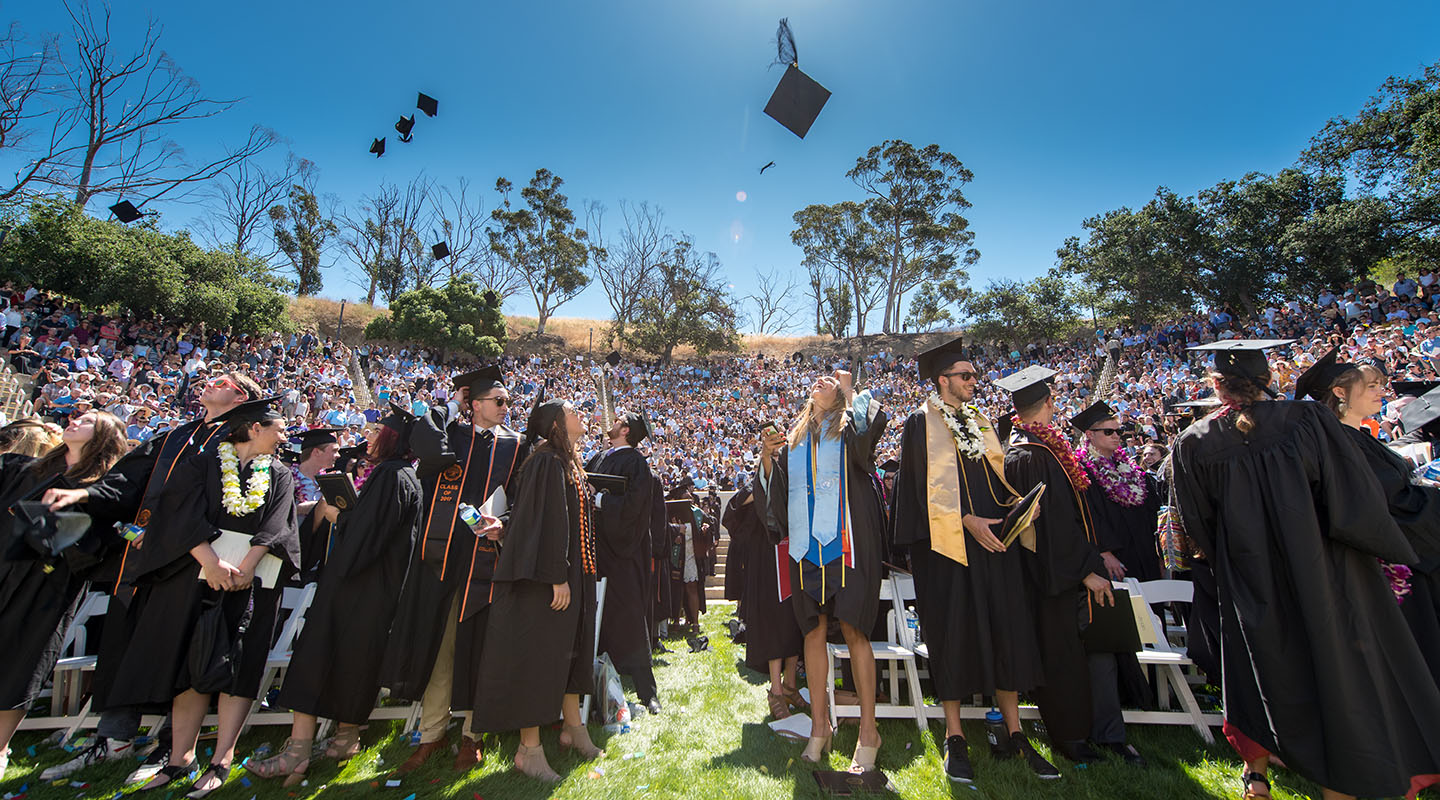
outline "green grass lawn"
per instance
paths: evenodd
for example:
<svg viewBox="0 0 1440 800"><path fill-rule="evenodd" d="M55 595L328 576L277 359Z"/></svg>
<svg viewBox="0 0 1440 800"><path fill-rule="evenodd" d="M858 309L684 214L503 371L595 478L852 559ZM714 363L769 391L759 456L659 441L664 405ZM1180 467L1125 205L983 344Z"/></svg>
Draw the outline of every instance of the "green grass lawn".
<svg viewBox="0 0 1440 800"><path fill-rule="evenodd" d="M287 790L237 769L223 788L211 796L224 800L284 800L309 797L456 798L463 800L525 800L529 798L823 798L808 766L798 758L804 745L779 738L768 729L765 678L742 667L743 650L725 637L723 626L732 606L715 606L704 620L712 649L691 655L681 641L656 664L664 714L639 718L629 733L608 736L593 728L592 737L608 752L599 762L584 762L572 754L559 755L556 729L541 733L551 764L566 780L554 788L516 774L510 766L518 736L487 737L485 763L463 776L452 772L448 755L407 776L399 788L385 787L386 772L406 759L412 750L396 723L372 725L362 738L368 749L344 766L322 760L311 765L307 785ZM1042 783L1019 761L997 762L989 758L980 722L966 728L977 778L973 788L951 786L944 777L939 746L944 727L935 722L924 735L909 721L881 721L883 744L878 762L902 798L990 798L994 800L1032 798L1238 798L1240 761L1223 742L1207 748L1189 727L1130 727L1131 740L1150 761L1148 769L1131 768L1114 759L1082 769L1059 759L1064 778ZM136 762L103 765L73 778L88 786L38 784L40 769L69 757L63 750L45 745L43 733L17 735L10 767L0 782L0 793L17 793L28 783L26 797L35 800L109 800L122 791L121 782ZM1276 798L1320 797L1316 787L1285 771L1271 770ZM844 724L835 736L831 769L846 769L856 741L856 727ZM279 749L287 732L274 726L254 729L242 739L238 759L263 742ZM180 800L188 784L146 795L157 800ZM1036 747L1049 758L1049 750L1039 741ZM30 745L36 746L36 757L26 755Z"/></svg>

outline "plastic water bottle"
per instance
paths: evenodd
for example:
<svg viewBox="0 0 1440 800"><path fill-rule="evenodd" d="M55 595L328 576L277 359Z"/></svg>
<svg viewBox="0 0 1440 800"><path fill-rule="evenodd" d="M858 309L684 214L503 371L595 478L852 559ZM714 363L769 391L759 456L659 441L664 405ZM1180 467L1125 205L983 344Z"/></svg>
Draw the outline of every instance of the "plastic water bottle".
<svg viewBox="0 0 1440 800"><path fill-rule="evenodd" d="M474 507L468 504L462 504L459 509L459 514L461 518L466 524L472 528L477 527L480 523L482 518L478 510Z"/></svg>
<svg viewBox="0 0 1440 800"><path fill-rule="evenodd" d="M920 636L920 626L917 614L913 608L907 607L905 610L905 623L910 632L911 640L915 642L921 641Z"/></svg>
<svg viewBox="0 0 1440 800"><path fill-rule="evenodd" d="M1424 469L1423 477L1431 481L1440 482L1440 459L1436 459L1427 464Z"/></svg>
<svg viewBox="0 0 1440 800"><path fill-rule="evenodd" d="M993 708L986 712L984 722L986 730L986 735L993 752L1008 748L1008 732L1002 715L997 709Z"/></svg>

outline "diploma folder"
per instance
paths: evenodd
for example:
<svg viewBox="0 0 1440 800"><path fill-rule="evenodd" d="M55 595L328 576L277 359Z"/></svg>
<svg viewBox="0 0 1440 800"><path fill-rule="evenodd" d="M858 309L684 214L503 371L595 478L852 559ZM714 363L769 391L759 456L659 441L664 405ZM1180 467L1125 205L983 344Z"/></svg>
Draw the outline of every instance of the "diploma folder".
<svg viewBox="0 0 1440 800"><path fill-rule="evenodd" d="M321 491L326 503L330 504L343 511L353 509L358 502L358 495L352 479L349 474L337 472L319 474L315 479Z"/></svg>
<svg viewBox="0 0 1440 800"><path fill-rule="evenodd" d="M1004 520L991 527L994 533L1006 547L1010 546L1022 531L1034 524L1039 512L1039 502L1044 496L1046 484L1038 483L1008 512Z"/></svg>
<svg viewBox="0 0 1440 800"><path fill-rule="evenodd" d="M1113 606L1103 606L1092 600L1087 592L1080 596L1079 615L1079 624L1082 640L1087 651L1093 653L1135 653L1142 649L1141 639L1136 620L1136 610L1127 589L1112 588L1115 602Z"/></svg>
<svg viewBox="0 0 1440 800"><path fill-rule="evenodd" d="M597 490L609 491L614 494L624 494L628 488L628 477L619 475L586 472L586 480Z"/></svg>
<svg viewBox="0 0 1440 800"><path fill-rule="evenodd" d="M219 537L210 541L210 545L220 559L238 568L251 548L252 536L232 531L220 530ZM255 569L254 577L265 588L277 588L279 584L279 575L283 562L275 555L267 553L260 560ZM200 580L204 581L204 575L202 570L196 577Z"/></svg>

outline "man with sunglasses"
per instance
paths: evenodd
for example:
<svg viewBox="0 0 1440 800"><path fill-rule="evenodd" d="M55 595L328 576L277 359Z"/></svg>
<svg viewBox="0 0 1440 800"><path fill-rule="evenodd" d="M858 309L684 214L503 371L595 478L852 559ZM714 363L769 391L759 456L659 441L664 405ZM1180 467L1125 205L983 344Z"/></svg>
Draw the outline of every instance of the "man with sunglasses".
<svg viewBox="0 0 1440 800"><path fill-rule="evenodd" d="M382 683L396 699L421 702L420 745L396 772L404 775L422 766L431 755L445 748L445 734L453 710L473 711L479 701L475 693L490 604L491 582L504 534L503 519L485 516L473 529L459 514L462 504L480 509L496 490L504 487L507 498L515 496L512 481L528 452L520 434L504 425L511 399L499 367L492 364L454 378L455 402L431 408L416 420L409 438L425 498L422 538L414 550L381 671ZM481 762L480 740L468 715L454 766L467 771ZM469 423L460 418L462 408L470 411Z"/></svg>
<svg viewBox="0 0 1440 800"><path fill-rule="evenodd" d="M134 551L143 544L145 527L174 467L189 457L215 449L225 437L226 427L223 416L244 402L260 396L260 387L240 373L223 373L207 382L200 396L202 416L144 441L119 460L106 475L84 489L49 489L42 498L53 511L84 502L87 511L101 518L134 521L123 532L130 541L119 565L119 574L92 577L95 586L111 592L111 601L101 639L92 686L95 707L102 710L94 743L68 761L43 771L42 781L61 780L94 763L131 755L131 744L138 732L143 708L105 706L115 665L122 660L129 643L134 615L129 605L135 589L125 580ZM147 781L168 764L170 739L167 726L154 738L160 744L127 779L127 784Z"/></svg>

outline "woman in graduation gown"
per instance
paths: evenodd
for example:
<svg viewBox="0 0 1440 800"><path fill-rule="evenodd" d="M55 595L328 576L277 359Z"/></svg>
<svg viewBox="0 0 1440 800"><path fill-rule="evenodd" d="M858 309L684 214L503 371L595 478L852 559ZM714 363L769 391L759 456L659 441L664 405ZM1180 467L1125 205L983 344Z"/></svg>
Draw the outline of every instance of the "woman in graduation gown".
<svg viewBox="0 0 1440 800"><path fill-rule="evenodd" d="M320 716L341 723L324 756L346 761L360 751L360 726L370 717L380 686L380 656L385 650L400 593L420 528L422 493L406 446L407 430L413 420L393 412L367 431L368 460L373 464L353 508L333 511L334 541L275 705L293 710L295 717L290 737L281 751L268 760L246 762L246 769L266 779L286 775L286 787L300 782L307 771Z"/></svg>
<svg viewBox="0 0 1440 800"><path fill-rule="evenodd" d="M21 535L22 521L12 513L0 512L0 640L6 643L6 656L0 663L0 776L8 760L10 739L53 670L93 569L121 550L123 543L108 520L98 520L59 556L35 551ZM0 509L10 509L15 502L35 499L47 487L80 488L101 477L127 451L123 422L106 412L89 412L72 419L62 435L62 444L39 459L11 452L0 457Z"/></svg>
<svg viewBox="0 0 1440 800"><path fill-rule="evenodd" d="M723 520L730 537L729 562L739 559L745 564L743 583L738 592L745 625L745 663L750 669L770 675L768 698L771 714L777 719L789 717L791 706L804 708L806 704L798 692L797 675L798 658L803 648L803 638L788 601L780 598L779 568L789 570L789 565L781 562L776 544L771 541L762 516L765 510L757 504L751 487L746 486L732 496L725 510ZM727 563L727 584L731 575Z"/></svg>
<svg viewBox="0 0 1440 800"><path fill-rule="evenodd" d="M1206 554L1216 574L1220 600L1225 732L1248 766L1244 779L1246 797L1269 796L1265 770L1272 752L1293 770L1325 787L1325 797L1413 795L1440 777L1440 694L1409 631L1378 560L1413 563L1417 555L1389 515L1385 496L1367 461L1333 413L1313 403L1262 400L1271 376L1262 350L1252 349L1261 341L1217 350L1213 379L1224 408L1189 428L1176 442L1174 480L1186 531Z"/></svg>
<svg viewBox="0 0 1440 800"><path fill-rule="evenodd" d="M235 742L259 690L280 607L284 579L300 565L293 476L274 454L285 435L282 417L272 408L278 397L243 402L223 417L229 430L218 450L192 456L176 467L161 494L136 561L137 591L130 616L136 621L131 643L116 669L109 702L121 706L171 702L172 744L170 763L142 789L155 789L195 770L197 737L213 693L218 692L219 733L210 764L188 797L203 797L224 783L233 762ZM238 639L242 642L238 662L219 679L194 657L210 643ZM224 531L251 536L247 553L233 562L222 559L210 543ZM280 576L273 587L256 582L256 569L267 556L281 560Z"/></svg>
<svg viewBox="0 0 1440 800"><path fill-rule="evenodd" d="M483 650L477 696L487 698L473 714L476 731L520 731L520 745L513 763L522 773L551 783L561 779L548 765L539 737L539 726L550 724L563 714L562 747L572 748L588 759L604 755L590 739L579 709L579 697L592 689L596 576L593 508L576 444L585 433L584 421L571 404L554 399L538 405L527 424L526 439L544 438L522 466L502 552L494 574L494 596L486 634L489 641L510 644Z"/></svg>
<svg viewBox="0 0 1440 800"><path fill-rule="evenodd" d="M1391 516L1419 555L1421 560L1411 568L1408 580L1401 583L1409 589L1400 599L1401 609L1436 682L1440 685L1440 618L1437 614L1436 588L1440 586L1440 488L1415 482L1409 463L1403 457L1380 442L1362 425L1363 421L1381 412L1386 388L1384 375L1378 368L1337 362L1337 351L1332 350L1302 375L1296 385L1296 394L1317 400L1336 414L1372 469L1387 500Z"/></svg>
<svg viewBox="0 0 1440 800"><path fill-rule="evenodd" d="M762 445L761 466L754 481L755 500L767 511L767 526L774 542L788 538L791 605L803 635L812 710L812 731L802 758L819 763L830 746L833 731L829 729L825 669L828 621L837 618L851 655L852 669L861 706L861 721L852 770L872 770L881 742L875 718L876 669L869 639L878 615L880 586L883 576L884 520L873 479L875 448L889 419L867 392L854 394L850 373L840 371L814 381L808 400L790 434L766 433Z"/></svg>

